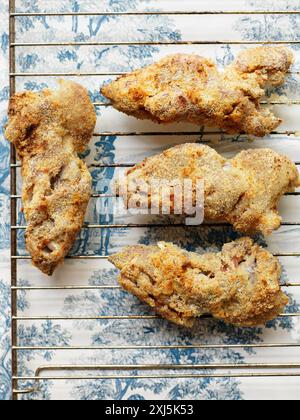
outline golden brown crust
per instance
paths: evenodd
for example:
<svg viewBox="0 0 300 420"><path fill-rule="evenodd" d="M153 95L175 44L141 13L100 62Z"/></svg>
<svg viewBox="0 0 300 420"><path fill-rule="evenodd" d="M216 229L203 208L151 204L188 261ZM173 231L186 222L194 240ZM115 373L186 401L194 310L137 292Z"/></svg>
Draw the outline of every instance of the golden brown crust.
<svg viewBox="0 0 300 420"><path fill-rule="evenodd" d="M25 215L27 221L26 246L32 256L33 262L42 272L51 276L58 264L62 262L74 243L77 233L81 229L91 193L91 176L85 164L78 157L78 153L85 149L92 136L96 121L96 115L86 89L75 83L61 80L58 91L45 90L39 93L28 92L20 93L11 98L9 109L9 120L6 130L6 137L16 146L18 155L22 162L22 169L23 185L22 196Z"/></svg>
<svg viewBox="0 0 300 420"><path fill-rule="evenodd" d="M268 47L264 46L247 50L241 53L234 64L225 69L224 73L219 72L215 64L211 61L199 56L180 54L169 56L155 64L121 77L115 81L102 88L102 94L111 100L115 108L127 114L142 119L150 119L159 123L186 122L213 127L217 127L229 133L246 133L261 137L271 132L280 125L281 120L273 115L270 111L262 108L260 102L265 93L264 89L268 83L277 87L284 82L285 77L293 62L293 53L285 47Z"/></svg>
<svg viewBox="0 0 300 420"><path fill-rule="evenodd" d="M163 317L179 325L191 328L198 317L209 314L218 319L237 326L252 327L264 324L278 316L288 303L288 297L281 291L280 284L281 269L278 259L257 245L249 238L244 238L223 246L222 253L201 255L184 251L172 244L162 242L155 246L138 246L125 248L122 252L111 257L110 260L121 272L119 279L121 286L149 305L154 310Z"/></svg>
<svg viewBox="0 0 300 420"><path fill-rule="evenodd" d="M130 200L145 202L145 197L131 187L143 182L150 186L153 179L158 180L178 181L182 182L186 179L192 180L195 186L197 180L204 180L204 194L205 218L212 221L227 222L233 225L235 229L244 233L250 233L261 232L267 236L280 227L281 221L278 211L278 203L283 194L294 191L300 184L300 178L296 165L287 158L268 149L252 149L241 152L233 160L228 160L219 155L215 150L207 146L198 144L185 144L170 149L161 154L147 159L127 172L127 178L125 183L128 187L128 193L126 205L130 206ZM152 202L162 204L162 192L151 195ZM171 197L171 212L174 212L174 197ZM124 189L120 187L119 192L121 196Z"/></svg>

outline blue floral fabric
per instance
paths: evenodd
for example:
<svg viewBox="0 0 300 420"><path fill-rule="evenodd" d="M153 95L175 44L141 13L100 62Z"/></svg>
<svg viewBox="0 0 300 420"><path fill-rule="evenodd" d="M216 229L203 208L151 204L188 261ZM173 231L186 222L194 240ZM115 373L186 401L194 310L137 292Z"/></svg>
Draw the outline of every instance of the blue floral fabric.
<svg viewBox="0 0 300 420"><path fill-rule="evenodd" d="M200 320L191 332L162 320L84 320L60 321L46 317L91 317L132 315L152 315L151 310L126 293L116 288L92 289L96 287L117 285L117 272L107 263L91 260L82 261L68 260L52 279L45 279L27 261L18 264L18 285L24 287L86 285L90 288L84 291L40 291L24 290L18 293L18 312L21 317L45 317L40 320L21 320L18 324L18 345L26 348L18 351L18 375L24 377L33 377L38 368L47 365L91 365L95 375L108 375L103 365L138 365L142 364L201 365L256 363L275 359L281 361L282 354L276 351L267 353L257 348L246 346L271 342L300 342L299 320L288 317L275 320L264 328L246 329L235 328L213 320ZM154 379L133 378L110 380L42 381L39 386L27 379L19 380L18 389L34 388L33 392L18 397L25 399L79 399L86 400L109 399L159 399L240 400L253 398L253 388L275 397L282 386L269 380L251 379L217 378L165 379L166 371L156 369ZM188 24L186 18L162 15L135 16L127 17L105 15L101 16L48 17L16 17L16 38L19 43L73 42L146 41L178 41L193 37L197 30ZM104 82L110 80L111 76L88 76L84 73L111 73L127 71L150 63L166 53L180 50L157 45L103 46L62 46L49 47L16 47L16 72L36 74L52 72L64 75L68 73L83 74L80 78L72 77L86 86L94 102L103 102L99 87ZM9 252L10 238L9 205L9 145L3 137L9 93L8 64L9 45L8 26L8 5L0 2L0 220L0 400L11 399L10 314L10 289ZM136 162L177 142L188 141L185 137L163 136L150 139L146 137L118 136L115 132L150 131L162 128L131 120L109 109L97 107L98 119L96 134L89 148L83 156L90 165L95 193L103 193L108 180L113 180L117 173L115 168L100 168L97 163ZM106 255L129 243L149 244L161 240L170 240L189 250L201 252L220 249L224 243L236 238L237 234L231 229L216 227L201 227L194 229L83 229L72 250L73 255ZM242 15L230 20L230 36L246 41L279 40L299 40L299 15ZM81 12L99 11L99 1L91 0L44 1L40 0L16 0L16 10L20 12ZM172 10L172 1L130 0L101 0L101 11ZM86 222L97 224L127 223L129 219L101 211L110 208L109 198L102 202L92 199ZM272 0L244 0L238 3L242 10L300 10L300 1ZM210 53L222 67L232 62L240 47L227 44L198 50L183 46L182 51ZM29 89L34 91L55 86L55 77L30 75L16 78L17 90ZM232 153L250 145L241 136L232 138L222 136L212 142L220 149ZM275 137L271 145L289 154L300 155L297 137ZM296 74L290 74L287 86L277 89L276 95L299 97L300 89ZM290 280L290 273L297 274L294 260L284 260L283 282ZM295 238L299 238L299 232L294 229L280 231L281 239L289 243ZM299 312L299 294L292 292L288 312ZM23 233L18 233L18 253L26 255ZM209 141L202 127L196 136L191 136L193 141ZM204 8L197 2L187 0L185 6L189 10ZM218 344L224 348L204 350L196 346ZM204 369L187 369L178 373L207 373ZM216 0L209 7L219 9L224 5ZM139 375L135 368L124 373L130 376ZM226 7L232 10L236 9L236 3L230 1ZM222 29L215 27L217 37L224 37ZM296 56L296 67L299 62L298 47L293 45ZM264 246L271 244L258 236L257 240ZM289 362L296 354L286 352L285 356ZM89 350L70 350L72 346L89 348ZM108 374L123 375L123 371L113 370ZM26 223L20 211L18 224ZM270 246L277 247L277 235ZM208 29L211 21L201 21ZM174 369L167 373L175 375L179 372ZM299 382L291 385L291 390L299 386ZM174 0L174 8L182 7ZM74 370L74 375L86 373ZM170 347L163 350L159 346ZM18 176L18 189L21 182Z"/></svg>

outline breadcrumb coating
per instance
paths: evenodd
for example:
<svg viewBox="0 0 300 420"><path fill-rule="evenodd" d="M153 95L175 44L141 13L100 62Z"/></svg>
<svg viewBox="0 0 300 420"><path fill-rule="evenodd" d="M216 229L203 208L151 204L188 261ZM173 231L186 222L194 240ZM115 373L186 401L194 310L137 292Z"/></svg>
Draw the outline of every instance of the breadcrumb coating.
<svg viewBox="0 0 300 420"><path fill-rule="evenodd" d="M154 203L162 208L164 197L161 190L151 190L151 184L153 180L165 180L171 182L182 182L182 189L186 179L192 180L194 186L200 180L204 180L204 207L205 219L218 222L226 222L232 224L236 230L247 234L260 232L267 236L280 227L282 220L278 211L278 204L283 194L294 191L300 184L300 177L296 165L286 157L268 149L252 149L243 151L231 160L226 159L220 155L213 149L205 145L197 144L185 144L170 149L159 155L151 157L129 170L123 183L118 185L118 194L125 197L125 205L129 208L132 202L140 202L147 207ZM149 196L146 196L146 204L144 191L134 187L141 184L149 185ZM171 195L171 214L174 214L175 203L175 197ZM194 188L192 200L196 204L196 193ZM183 204L181 213L184 214L185 209Z"/></svg>
<svg viewBox="0 0 300 420"><path fill-rule="evenodd" d="M112 101L113 106L120 111L140 119L150 119L159 123L186 122L193 123L200 126L217 127L228 133L245 133L259 137L269 134L281 124L282 120L278 118L269 110L260 105L261 100L264 96L267 85L278 86L284 83L285 77L293 62L293 53L285 47L268 47L265 46L246 50L240 54L235 62L226 68L224 72L220 72L214 62L205 58L195 55L178 54L169 56L154 64L121 77L102 88L102 94Z"/></svg>
<svg viewBox="0 0 300 420"><path fill-rule="evenodd" d="M215 318L236 326L245 327L253 327L265 324L282 313L289 300L287 296L281 291L280 283L281 269L278 259L257 245L249 238L244 238L225 245L220 253L200 255L195 253L189 253L172 244L161 242L154 246L135 246L126 248L118 254L112 256L110 260L121 272L119 279L120 285L126 290L139 298L164 318L176 324L187 327L192 327L198 317L205 315L211 315Z"/></svg>
<svg viewBox="0 0 300 420"><path fill-rule="evenodd" d="M77 234L81 229L92 189L92 183L91 176L84 162L78 157L78 153L83 152L92 136L96 121L96 115L87 91L81 86L75 83L67 81L60 81L58 91L45 90L39 93L29 92L20 93L11 98L9 109L9 121L5 132L7 139L15 145L22 164L22 173L23 183L22 196L25 216L27 221L26 240L26 246L32 257L33 264L47 275L52 275L56 267L62 262L74 243Z"/></svg>

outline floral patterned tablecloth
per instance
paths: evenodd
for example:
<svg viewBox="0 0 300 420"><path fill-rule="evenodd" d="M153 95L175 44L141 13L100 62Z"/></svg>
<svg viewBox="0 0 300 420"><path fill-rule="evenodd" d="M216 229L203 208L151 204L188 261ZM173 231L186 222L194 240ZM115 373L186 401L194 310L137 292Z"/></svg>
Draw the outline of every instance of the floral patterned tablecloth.
<svg viewBox="0 0 300 420"><path fill-rule="evenodd" d="M229 348L204 350L194 348L108 350L107 346L187 346L195 344L226 344L300 343L300 324L298 318L280 318L264 328L246 329L234 328L212 320L201 320L191 332L175 327L163 320L54 321L45 317L121 315L135 314L151 315L149 309L118 288L80 291L19 291L18 296L18 314L22 317L42 316L43 320L23 320L18 325L18 345L30 348L18 352L19 376L33 376L37 368L44 365L163 364L188 364L295 363L300 361L299 348L277 349ZM261 41L266 40L300 40L300 15L275 15L141 16L121 17L104 15L73 17L16 17L17 42L101 41L230 40ZM300 378L271 378L140 379L84 381L44 381L35 393L19 397L26 399L201 399L205 400L226 399L299 399ZM84 157L88 163L133 163L173 145L185 141L208 142L219 151L229 156L247 147L271 147L290 156L295 161L300 161L300 145L298 136L274 135L264 139L250 141L242 136L236 137L209 135L199 128L199 134L148 136L133 136L99 135L104 132L163 131L195 131L195 127L185 125L161 127L121 115L109 108L98 108L97 133ZM16 47L16 71L33 73L52 72L59 73L120 72L138 68L170 52L192 52L212 57L222 66L229 64L244 46L229 43L220 45L150 46ZM0 400L11 399L10 313L9 212L9 146L3 135L9 93L8 80L8 1L0 0L0 297ZM208 1L184 0L64 0L16 0L16 10L23 12L111 11L168 10L300 10L300 0L214 0ZM114 252L123 245L138 243L149 244L161 239L175 242L188 249L201 252L219 249L226 242L237 237L236 233L225 227L202 227L193 229L107 229L83 230L72 251L73 255L103 255ZM86 285L90 286L115 285L117 273L107 262L67 260L51 280L43 276L25 260L18 263L18 285L23 287L38 286ZM269 239L256 238L274 253L300 251L300 226L284 226ZM128 217L106 215L99 210L110 206L108 201L91 200L86 222L97 223L126 223L133 220ZM300 100L299 72L300 68L299 47L293 45L296 58L294 69L285 86L277 90L275 95ZM278 105L276 110L285 120L281 130L300 131L298 106ZM17 78L17 90L27 89L36 90L56 84L54 77L29 76ZM284 198L281 209L285 221L299 222L300 201L298 196ZM282 281L300 281L299 257L281 257L284 270ZM98 87L110 77L81 76L72 78L87 86L94 101L103 101ZM114 168L93 168L94 191L101 194L105 180L112 180L118 172ZM287 312L300 312L300 288L289 288L291 298ZM25 255L23 233L18 234L18 250L21 255ZM32 382L25 380L19 382L19 388L29 388ZM40 346L65 348L63 350L33 349ZM71 350L72 346L89 346L90 350ZM25 223L20 211L18 224ZM94 374L104 374L99 368Z"/></svg>

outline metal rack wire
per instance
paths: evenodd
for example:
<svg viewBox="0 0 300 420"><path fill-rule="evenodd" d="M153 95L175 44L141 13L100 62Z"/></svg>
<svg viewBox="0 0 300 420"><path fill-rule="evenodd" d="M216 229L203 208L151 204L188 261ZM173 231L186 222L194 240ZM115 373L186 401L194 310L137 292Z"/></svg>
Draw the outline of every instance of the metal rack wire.
<svg viewBox="0 0 300 420"><path fill-rule="evenodd" d="M157 316L130 315L126 316L70 317L50 316L18 317L18 291L43 291L119 289L119 286L90 286L80 285L55 287L51 286L30 287L18 286L18 260L30 260L29 256L18 255L17 232L26 228L17 224L17 205L21 197L17 193L17 170L20 166L17 160L15 149L11 146L11 163L10 167L11 185L11 298L12 334L12 379L13 399L17 401L19 394L29 394L36 390L40 381L80 380L85 379L91 380L106 379L110 380L132 378L154 379L167 378L233 378L296 377L300 376L300 363L289 364L277 363L240 364L190 365L97 365L41 366L32 377L23 377L18 375L18 352L26 350L53 350L57 351L88 350L136 350L201 349L254 349L295 348L300 350L300 344L288 343L243 344L227 345L204 344L195 345L119 346L115 345L105 346L59 346L18 346L17 330L19 321L40 320L120 320L129 319L134 320L157 319ZM262 44L300 44L300 41L232 41L228 40L220 41L191 41L137 42L64 42L43 43L39 42L16 42L15 24L18 17L67 16L99 16L108 15L112 16L179 15L270 15L269 11L196 11L118 12L102 13L98 12L32 13L16 13L15 0L9 0L9 46L10 50L9 63L10 93L14 94L16 90L16 78L27 76L41 77L80 76L116 76L124 73L93 72L85 73L24 73L16 72L16 47L35 46L39 47L52 46L110 46L121 45L125 46L134 45L221 45L226 44L239 45ZM200 132L101 132L94 136L131 136L198 135ZM124 225L108 224L87 225L84 229L133 228L143 228L149 225L137 224ZM112 374L92 376L87 374L55 376L56 372L89 372L98 370L119 372ZM20 389L20 381L34 380L36 384L34 388L24 390ZM67 257L73 259L91 259L106 260L108 256L89 256L80 255ZM116 168L133 166L133 164L116 164L107 165L92 165L100 168L111 167ZM300 257L300 252L276 253L281 257ZM288 14L299 15L300 11L275 11L271 14L283 15ZM300 104L300 101L272 101L271 104ZM300 287L300 282L290 282L283 285L287 288ZM296 131L277 131L272 134L295 135ZM282 317L300 317L300 313L281 314ZM109 195L94 193L92 199L100 199ZM109 107L110 103L102 103L96 102L94 107ZM179 373L184 370L198 370L202 373ZM300 225L300 220L293 223L283 223L287 226ZM133 370L138 371L136 375L124 373ZM151 373L157 371L172 371L172 373ZM153 227L165 226L167 225L150 225ZM208 134L221 134L217 131ZM298 192L289 195L300 195ZM180 372L174 375L174 371Z"/></svg>

